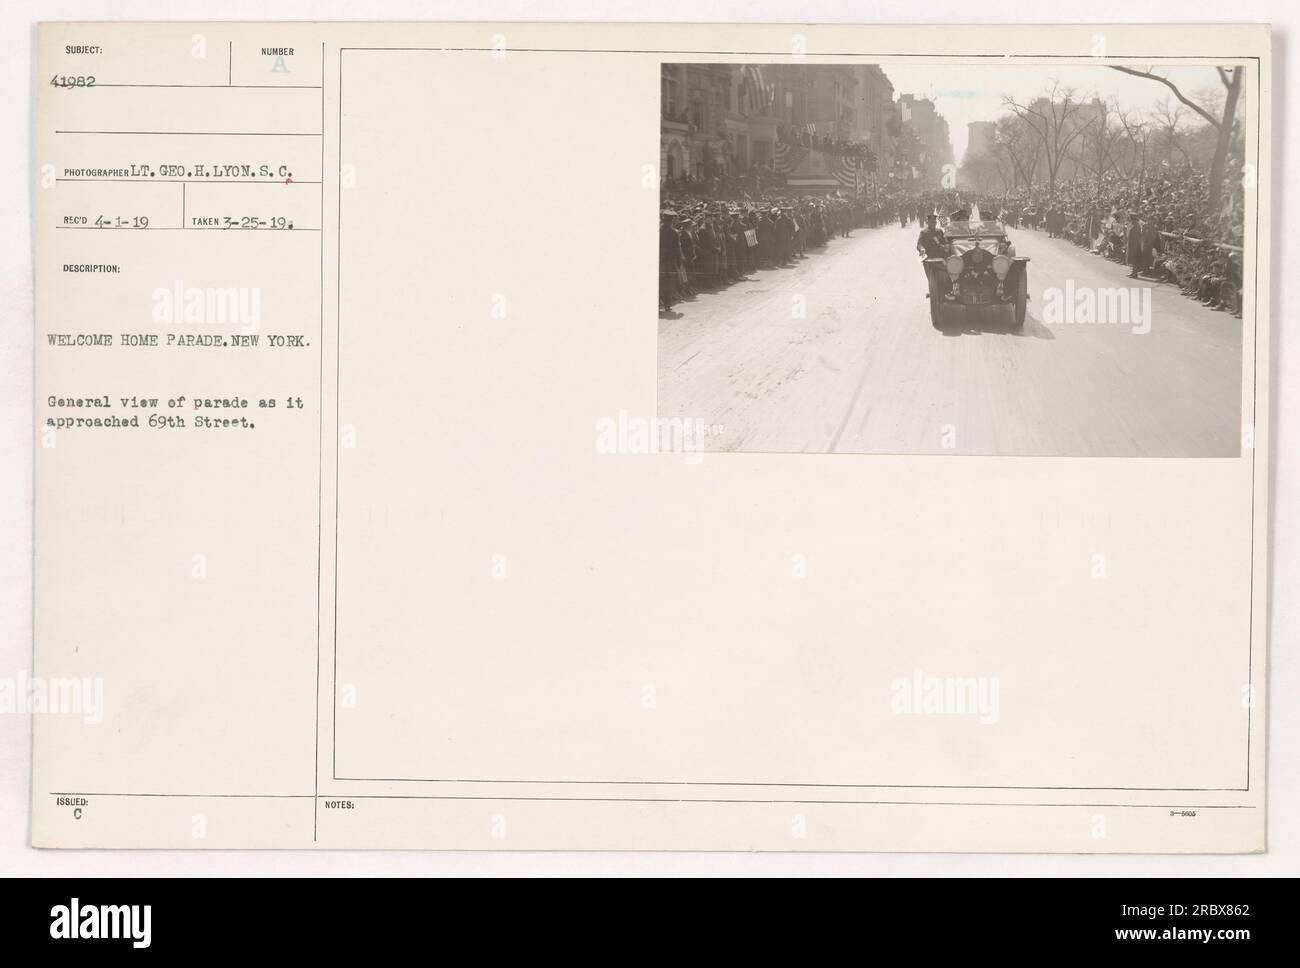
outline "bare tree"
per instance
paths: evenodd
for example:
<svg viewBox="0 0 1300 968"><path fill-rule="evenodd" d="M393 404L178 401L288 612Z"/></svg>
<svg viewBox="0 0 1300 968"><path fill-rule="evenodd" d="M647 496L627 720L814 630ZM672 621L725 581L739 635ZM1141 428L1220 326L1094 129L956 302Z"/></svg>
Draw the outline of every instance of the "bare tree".
<svg viewBox="0 0 1300 968"><path fill-rule="evenodd" d="M1182 142L1182 129L1185 115L1183 105L1169 98L1152 110L1151 119L1156 126L1157 144L1162 151L1164 160L1169 161L1176 150L1181 154L1185 165L1190 166L1191 160Z"/></svg>
<svg viewBox="0 0 1300 968"><path fill-rule="evenodd" d="M1011 164L1011 182L1013 187L1020 181L1027 187L1032 186L1033 175L1038 167L1041 155L1041 143L1025 122L1015 115L1005 115L996 122L994 147L1000 157L1005 157Z"/></svg>
<svg viewBox="0 0 1300 968"><path fill-rule="evenodd" d="M1139 202L1143 196L1150 127L1148 123L1142 120L1133 113L1119 113L1119 121L1130 147L1130 162L1127 173L1131 176L1135 167L1138 173L1138 183L1137 198Z"/></svg>
<svg viewBox="0 0 1300 968"><path fill-rule="evenodd" d="M1096 196L1100 196L1104 177L1107 171L1116 166L1121 143L1126 133L1121 123L1113 123L1120 113L1113 101L1104 103L1098 98L1093 102L1101 106L1101 115L1086 131L1080 145L1079 162L1096 180Z"/></svg>
<svg viewBox="0 0 1300 968"><path fill-rule="evenodd" d="M1043 94L1028 105L1020 103L1009 97L1004 97L1003 104L1025 123L1040 142L1047 170L1049 195L1054 195L1057 175L1073 144L1096 120L1080 114L1086 103L1075 100L1073 90L1060 88L1059 82L1054 81Z"/></svg>
<svg viewBox="0 0 1300 968"><path fill-rule="evenodd" d="M1170 90L1176 98L1211 125L1217 132L1216 147L1210 172L1209 205L1212 212L1219 211L1222 197L1222 184L1244 75L1241 67L1227 68L1215 67L1224 89L1221 113L1211 110L1214 105L1207 106L1185 95L1176 84L1166 77L1156 73L1154 68L1143 70L1117 65L1111 65L1112 69L1127 74L1148 79L1162 84Z"/></svg>

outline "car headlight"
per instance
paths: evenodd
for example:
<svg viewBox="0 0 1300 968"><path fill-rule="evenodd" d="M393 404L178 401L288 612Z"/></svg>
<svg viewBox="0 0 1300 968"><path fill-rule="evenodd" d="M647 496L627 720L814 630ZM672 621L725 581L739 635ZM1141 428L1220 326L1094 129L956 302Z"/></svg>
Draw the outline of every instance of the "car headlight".
<svg viewBox="0 0 1300 968"><path fill-rule="evenodd" d="M956 277L960 275L964 268L964 261L959 255L953 255L948 257L945 264L948 272L951 276Z"/></svg>
<svg viewBox="0 0 1300 968"><path fill-rule="evenodd" d="M1009 271L1012 264L1012 259L1006 255L1000 254L995 256L992 262L992 267L998 278L1003 279Z"/></svg>

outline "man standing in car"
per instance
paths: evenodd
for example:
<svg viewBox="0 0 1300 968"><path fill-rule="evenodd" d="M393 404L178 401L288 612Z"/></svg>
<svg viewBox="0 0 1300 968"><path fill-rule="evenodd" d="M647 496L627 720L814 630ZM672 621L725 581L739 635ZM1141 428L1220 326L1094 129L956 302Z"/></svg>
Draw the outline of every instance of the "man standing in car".
<svg viewBox="0 0 1300 968"><path fill-rule="evenodd" d="M923 257L944 257L946 253L946 238L942 230L937 226L937 215L931 212L926 218L926 224L919 234L917 242L917 251Z"/></svg>
<svg viewBox="0 0 1300 968"><path fill-rule="evenodd" d="M946 238L942 230L937 224L937 214L932 213L926 216L926 226L920 231L916 245L918 253L922 258L944 258L947 253L947 247Z"/></svg>

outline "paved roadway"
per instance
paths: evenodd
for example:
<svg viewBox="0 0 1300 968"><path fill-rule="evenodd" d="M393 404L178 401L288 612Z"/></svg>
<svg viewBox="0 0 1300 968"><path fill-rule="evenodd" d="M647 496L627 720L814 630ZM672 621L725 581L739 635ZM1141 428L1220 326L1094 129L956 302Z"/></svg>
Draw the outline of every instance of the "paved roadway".
<svg viewBox="0 0 1300 968"><path fill-rule="evenodd" d="M1090 456L1236 456L1240 441L1242 321L1182 297L1174 286L1127 279L1127 269L1039 232L1021 229L1011 233L1020 255L1029 255L1029 312L1022 332L1012 332L1007 314L995 311L968 316L954 309L949 329L937 330L930 323L924 276L915 256L916 226L856 230L785 269L763 270L721 291L701 294L659 317L658 416L697 419L721 429L706 440L706 449L769 452L928 453ZM1150 287L1151 331L1139 336L1129 324L1043 323L1046 288L1065 289L1068 280L1076 287Z"/></svg>

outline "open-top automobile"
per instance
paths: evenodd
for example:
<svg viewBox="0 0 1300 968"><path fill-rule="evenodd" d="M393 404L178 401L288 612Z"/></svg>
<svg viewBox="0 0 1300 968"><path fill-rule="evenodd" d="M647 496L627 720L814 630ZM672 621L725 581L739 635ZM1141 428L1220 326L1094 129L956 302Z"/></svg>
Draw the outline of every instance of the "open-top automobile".
<svg viewBox="0 0 1300 968"><path fill-rule="evenodd" d="M945 312L960 307L966 312L1005 308L1010 311L1015 329L1023 328L1028 298L1027 281L1027 257L1017 255L1002 220L981 218L978 206L972 206L968 218L951 219L943 227L946 249L946 255L926 257L924 263L929 289L931 321L936 328L942 328Z"/></svg>

